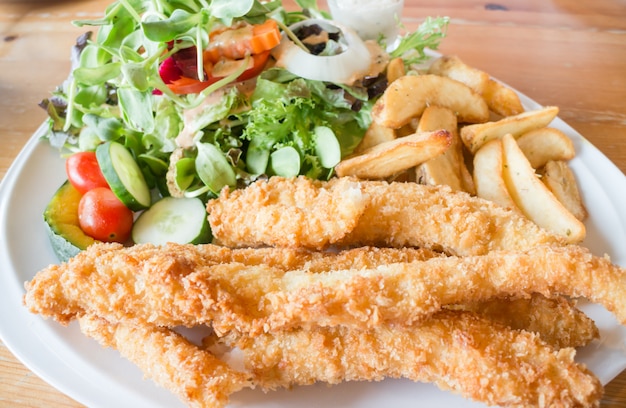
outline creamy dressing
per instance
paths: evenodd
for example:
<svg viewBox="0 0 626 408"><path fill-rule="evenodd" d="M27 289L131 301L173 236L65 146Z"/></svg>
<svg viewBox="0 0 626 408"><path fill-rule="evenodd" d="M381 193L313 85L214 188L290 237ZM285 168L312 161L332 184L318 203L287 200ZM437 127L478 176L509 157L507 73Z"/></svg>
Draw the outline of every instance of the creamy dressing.
<svg viewBox="0 0 626 408"><path fill-rule="evenodd" d="M380 47L378 43L372 40L367 40L365 44L369 51L371 59L369 67L367 71L361 73L357 73L361 78L367 76L373 77L377 76L383 72L389 62L389 55Z"/></svg>
<svg viewBox="0 0 626 408"><path fill-rule="evenodd" d="M357 32L359 36L365 40L378 40L379 36L384 36L389 47L396 41L398 33L398 22L400 18L404 4L404 0L328 0L328 5L332 15L333 19L351 28Z"/></svg>
<svg viewBox="0 0 626 408"><path fill-rule="evenodd" d="M177 146L184 148L190 148L194 146L196 141L196 137L198 137L201 130L194 119L202 114L203 110L210 108L211 105L219 103L224 95L224 90L222 89L208 95L199 106L189 110L185 110L183 114L183 121L184 125L182 130L175 139Z"/></svg>
<svg viewBox="0 0 626 408"><path fill-rule="evenodd" d="M212 76L219 78L228 76L240 69L242 65L247 64L245 70L252 68L254 64L253 58L249 58L246 64L246 59L222 59L213 65L211 71Z"/></svg>
<svg viewBox="0 0 626 408"><path fill-rule="evenodd" d="M229 87L225 87L210 94L203 100L201 104L194 108L184 110L183 115L183 128L175 139L176 145L182 148L190 148L194 146L196 141L202 136L201 129L202 125L199 125L195 118L202 116L205 110L211 109L211 106L220 103ZM250 96L254 91L256 83L256 77L231 85L237 88L240 93L244 95ZM238 109L234 109L230 113L238 113ZM239 109L244 110L244 105Z"/></svg>
<svg viewBox="0 0 626 408"><path fill-rule="evenodd" d="M322 31L320 34L307 36L307 37L302 40L303 44L307 44L314 45L322 43L325 43L329 41L329 35L327 31Z"/></svg>
<svg viewBox="0 0 626 408"><path fill-rule="evenodd" d="M239 59L244 57L248 52L244 40L253 36L253 26L246 24L245 25L239 24L242 26L232 29L226 29L222 31L217 31L217 34L211 36L211 39L209 43L208 50L218 50L221 56L231 59Z"/></svg>

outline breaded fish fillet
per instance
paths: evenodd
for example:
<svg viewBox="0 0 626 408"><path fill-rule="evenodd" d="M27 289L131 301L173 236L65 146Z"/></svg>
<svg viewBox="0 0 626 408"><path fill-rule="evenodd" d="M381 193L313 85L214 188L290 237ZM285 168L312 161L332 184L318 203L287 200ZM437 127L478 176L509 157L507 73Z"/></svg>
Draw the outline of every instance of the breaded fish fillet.
<svg viewBox="0 0 626 408"><path fill-rule="evenodd" d="M422 322L409 326L382 326L367 330L351 329L344 327L286 331L256 336L228 336L229 344L243 350L245 365L255 374L255 383L269 389L310 384L319 381L335 384L344 381L379 381L386 377L410 379L414 381L435 383L438 387L487 404L511 407L587 407L598 406L602 391L601 383L584 367L574 362L575 350L568 348L557 351L544 343L535 334L513 330L467 312L443 311Z"/></svg>
<svg viewBox="0 0 626 408"><path fill-rule="evenodd" d="M599 331L594 321L576 307L575 302L560 296L551 298L535 293L529 298L496 298L485 301L447 307L447 309L469 311L516 330L524 330L538 334L542 340L557 349L568 347L581 347L587 345L593 340L599 338Z"/></svg>
<svg viewBox="0 0 626 408"><path fill-rule="evenodd" d="M280 246L322 249L332 245L348 247L361 246L426 247L456 255L481 255L493 250L524 250L540 244L561 244L564 240L540 228L521 214L501 207L490 201L471 196L463 192L453 192L448 186L428 186L415 183L389 183L382 181L361 181L345 178L336 178L324 183L302 177L290 179L272 176L269 180L258 181L245 189L232 191L224 190L218 199L211 200L207 205L211 227L217 243L230 247ZM345 195L350 197L359 195L359 216L354 224L345 222L345 209L337 213L339 207L335 203L345 201ZM304 214L321 214L327 223L318 223L316 217L306 222ZM319 197L328 195L336 198L320 201Z"/></svg>
<svg viewBox="0 0 626 408"><path fill-rule="evenodd" d="M257 188L265 186L265 182L254 183L252 189L246 188L246 200L229 200L230 205L226 208L210 204L212 216L212 231L217 237L227 233L230 245L225 246L237 247L258 246L248 244L253 236L253 244L260 242L271 246L322 248L339 241L356 226L367 204L367 199L356 181L348 178L340 179L333 183L325 186L315 182L305 183L303 177L299 183L284 183L276 188ZM231 195L235 197L239 195L239 190L231 192L225 187L220 195L225 199ZM269 181L270 185L274 186L275 182ZM236 226L230 223L237 222Z"/></svg>
<svg viewBox="0 0 626 408"><path fill-rule="evenodd" d="M48 266L26 284L25 304L33 312L66 323L83 311L114 321L132 318L170 327L211 324L219 334L234 330L252 334L294 327L345 325L358 328L374 327L384 322L410 324L438 311L446 305L475 302L505 296L527 297L536 292L548 297L554 295L583 296L613 312L622 323L626 323L626 271L605 258L593 256L587 249L579 246L539 246L524 252L496 251L480 256L456 257L438 257L420 261L391 263L373 268L334 270L324 273L313 273L303 269L289 271L265 265L247 265L236 262L216 264L205 262L202 252L210 251L211 246L175 245L162 246L140 245L129 248L111 244L97 244L82 252L65 264Z"/></svg>
<svg viewBox="0 0 626 408"><path fill-rule="evenodd" d="M410 183L363 182L363 190L369 198L368 204L356 227L337 244L344 246L376 245L397 247L410 246L431 248L455 255L482 255L494 250L525 250L541 244L561 244L564 240L542 229L525 217L516 212L497 205L490 201L471 196L464 192L454 192L447 186L428 186Z"/></svg>
<svg viewBox="0 0 626 408"><path fill-rule="evenodd" d="M37 295L32 293L24 298L32 298L32 304L39 302L40 311L47 310L61 323L66 324L89 307L83 308L77 295L90 287L91 295L85 297L85 306L100 304L103 308L108 299L112 307L121 306L126 301L124 297L131 294L138 295L144 289L154 296L161 289L167 289L174 279L181 279L193 272L195 268L233 268L242 271L249 267L256 267L269 270L274 275L280 275L288 271L297 270L314 273L351 269L368 269L391 263L420 261L444 255L427 249L409 248L386 248L366 247L350 249L337 252L322 252L289 248L242 248L234 249L213 245L184 245L170 244L164 247L159 247L148 244L126 248L119 244L99 244L82 253L84 260L70 260L75 266L51 265L45 277L41 274L27 285L34 289L35 284L41 292ZM145 266L162 272L135 273L131 269ZM99 269L95 264L99 264L105 269ZM92 295L93 302L87 300ZM178 293L183 298L185 293ZM176 323L168 326L180 325Z"/></svg>
<svg viewBox="0 0 626 408"><path fill-rule="evenodd" d="M94 315L85 315L78 318L81 330L86 335L95 339L104 346L113 348L119 351L121 355L139 367L144 373L146 377L175 394L190 407L201 408L224 407L228 402L230 394L252 385L250 374L236 371L210 353L189 342L187 339L171 330L148 324L124 322L111 323Z"/></svg>

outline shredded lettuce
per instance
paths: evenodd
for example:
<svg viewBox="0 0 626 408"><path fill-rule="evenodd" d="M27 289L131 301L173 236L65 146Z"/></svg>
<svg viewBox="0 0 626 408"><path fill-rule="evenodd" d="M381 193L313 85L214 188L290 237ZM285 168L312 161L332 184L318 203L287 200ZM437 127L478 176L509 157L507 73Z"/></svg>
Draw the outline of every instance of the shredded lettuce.
<svg viewBox="0 0 626 408"><path fill-rule="evenodd" d="M338 140L344 155L351 152L358 143L369 125L369 121L363 121L362 113L351 110L351 105L345 97L346 92L343 88L331 87L321 82L298 78L283 82L280 81L292 76L286 70L274 69L263 74L257 81L257 85L252 98L252 108L247 114L249 121L242 136L249 141L254 140L256 148L271 151L280 147L290 146L296 149L304 160L301 174L313 175L317 178L330 176L331 169L324 169L316 155L314 139L314 132L317 127L322 126L331 128Z"/></svg>
<svg viewBox="0 0 626 408"><path fill-rule="evenodd" d="M426 53L426 49L437 50L441 42L446 35L449 22L449 17L436 17L438 18L427 17L423 23L413 32L410 32L401 37L399 44L389 55L393 58L398 57L403 59L404 63L408 66L426 61L429 57Z"/></svg>

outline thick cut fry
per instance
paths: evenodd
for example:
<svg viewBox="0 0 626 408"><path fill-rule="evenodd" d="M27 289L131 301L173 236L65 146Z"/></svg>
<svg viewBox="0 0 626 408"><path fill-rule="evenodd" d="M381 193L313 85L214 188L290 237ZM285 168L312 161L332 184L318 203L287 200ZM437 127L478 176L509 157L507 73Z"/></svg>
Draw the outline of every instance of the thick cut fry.
<svg viewBox="0 0 626 408"><path fill-rule="evenodd" d="M576 308L575 303L563 297L547 298L539 294L534 294L529 298L495 298L487 301L453 306L451 309L458 310L470 311L490 320L499 323L516 330L524 330L538 334L542 340L557 349L568 347L582 347L599 337L599 331L592 319Z"/></svg>
<svg viewBox="0 0 626 408"><path fill-rule="evenodd" d="M510 134L517 138L526 133L533 130L545 127L557 116L559 108L555 107L547 107L537 110L524 112L518 115L507 117L497 121L464 126L460 132L461 138L466 147L474 154L482 145L491 140L497 138L502 138L505 134Z"/></svg>
<svg viewBox="0 0 626 408"><path fill-rule="evenodd" d="M52 265L38 273L26 286L25 304L31 312L66 323L82 313L93 314L114 322L130 319L169 327L211 324L218 335L233 330L250 334L301 327L306 328L342 325L361 329L376 327L382 324L410 324L419 321L449 305L488 300L495 297L510 296L524 297L536 293L551 296L585 297L613 312L620 322L626 323L626 271L604 258L596 257L581 246L540 246L523 252L493 251L484 256L442 257L406 263L398 262L367 269L351 269L314 273L304 270L286 271L264 265L250 266L239 263L206 264L197 246L172 244L165 246L139 245L129 248L111 244L97 244L80 253L66 264Z"/></svg>
<svg viewBox="0 0 626 408"><path fill-rule="evenodd" d="M462 61L458 56L446 55L435 60L429 68L429 73L450 78L465 84L478 94L482 95L487 85L490 78L488 74L478 69L469 66Z"/></svg>
<svg viewBox="0 0 626 408"><path fill-rule="evenodd" d="M538 171L541 176L541 180L552 193L578 220L583 221L588 217L588 213L582 198L578 187L578 183L568 164L563 161L549 161Z"/></svg>
<svg viewBox="0 0 626 408"><path fill-rule="evenodd" d="M425 132L434 131L440 129L444 129L454 135L453 146L460 147L462 143L458 137L458 124L456 116L450 109L444 107L434 106L429 106L424 111L417 124L417 131Z"/></svg>
<svg viewBox="0 0 626 408"><path fill-rule="evenodd" d="M489 109L490 110L501 116L510 116L522 113L524 110L518 95L514 90L489 77L487 73L469 66L463 62L456 56L444 56L434 61L429 70L430 73L447 77L454 79L467 85L483 97Z"/></svg>
<svg viewBox="0 0 626 408"><path fill-rule="evenodd" d="M483 145L476 153L473 160L473 174L475 187L477 196L494 202L506 208L519 211L509 192L503 177L504 161L503 152L503 148L501 139L494 139Z"/></svg>
<svg viewBox="0 0 626 408"><path fill-rule="evenodd" d="M434 131L438 129L445 129L451 134L452 140L451 146L442 154L421 164L415 169L417 181L422 184L437 185L448 185L455 191L464 191L474 195L475 192L474 183L465 163L462 149L463 145L458 134L457 120L455 115L450 109L434 106L430 106L425 109L421 117L417 128L418 132L425 132Z"/></svg>
<svg viewBox="0 0 626 408"><path fill-rule="evenodd" d="M474 197L462 192L452 192L448 186L427 186L414 183L389 183L381 181L362 181L355 183L361 195L366 198L365 208L355 227L342 234L337 230L335 235L343 238L332 241L326 232L309 230L286 236L271 224L277 221L272 217L262 218L271 206L271 214L279 214L282 218L281 222L291 225L300 219L290 219L293 205L297 205L303 213L318 211L330 220L334 219L333 208L316 207L316 201L309 198L318 195L310 190L321 189L332 194L343 194L342 190L333 186L337 183L346 184L347 180L335 179L328 182L313 181L303 177L292 179L273 177L266 181L258 181L245 189L222 193L219 198L208 203L209 220L216 242L226 246L258 247L266 245L299 246L322 249L332 244L342 247L372 246L415 247L425 247L457 255L484 254L492 250L503 249L526 249L542 243L556 243L563 242L562 238L543 230L524 216L507 210L490 201ZM299 198L295 203L267 199L280 193ZM307 233L306 240L298 238ZM340 201L336 198L328 201Z"/></svg>
<svg viewBox="0 0 626 408"><path fill-rule="evenodd" d="M348 157L335 166L335 172L340 177L353 176L363 179L381 180L420 164L442 154L449 148L452 141L452 136L447 130L439 130L431 132L418 132L410 136L403 137L376 145L356 155Z"/></svg>
<svg viewBox="0 0 626 408"><path fill-rule="evenodd" d="M252 386L252 377L249 373L237 372L208 352L201 349L171 330L137 322L122 322L112 323L93 315L85 315L78 318L83 333L95 339L104 346L118 350L122 356L137 365L149 379L171 391L190 407L205 408L216 408L225 406L229 399L229 395L235 392Z"/></svg>
<svg viewBox="0 0 626 408"><path fill-rule="evenodd" d="M467 188L472 188L473 185L466 187L467 184L463 184L460 174L461 170L456 161L452 161L445 155L439 156L419 165L415 169L415 181L420 184L429 185L447 185L454 191L473 192L473 190L467 190Z"/></svg>
<svg viewBox="0 0 626 408"><path fill-rule="evenodd" d="M538 169L542 167L549 161L566 161L575 157L575 150L573 142L569 137L559 130L555 128L541 128L524 134L517 138L517 142L520 148L524 153L533 168Z"/></svg>
<svg viewBox="0 0 626 408"><path fill-rule="evenodd" d="M503 176L510 194L516 204L525 215L539 226L561 236L570 243L579 243L584 239L586 232L585 225L566 209L541 181L517 144L516 140L511 135L507 135L502 138L504 157L504 165Z"/></svg>
<svg viewBox="0 0 626 408"><path fill-rule="evenodd" d="M344 178L334 183L325 185L303 182L296 184L285 183L280 189L254 188L245 189L249 202L228 200L229 196L238 196L241 192L222 189L221 198L230 202L228 210L237 212L238 216L246 218L246 222L233 229L234 225L230 225L228 218L236 214L224 214L219 206L213 201L208 204L212 215L212 231L216 236L223 235L224 231L239 232L241 236L232 238L238 245L229 246L249 246L250 238L255 237L268 245L290 247L323 248L338 241L355 227L364 210L369 198L363 195L359 182ZM257 208L251 208L249 204L257 204Z"/></svg>
<svg viewBox="0 0 626 408"><path fill-rule="evenodd" d="M505 117L522 114L525 111L518 94L512 89L493 79L489 79L484 89L482 94L490 110L501 116Z"/></svg>
<svg viewBox="0 0 626 408"><path fill-rule="evenodd" d="M399 128L410 122L412 118L420 116L426 107L433 105L447 107L457 114L459 122L478 123L487 121L489 117L489 112L486 104L482 97L473 91L466 85L449 78L433 75L409 75L399 78L391 83L382 96L378 99L373 108L372 113L373 120L382 126L394 128Z"/></svg>
<svg viewBox="0 0 626 408"><path fill-rule="evenodd" d="M312 331L297 330L250 337L229 337L230 344L242 350L246 366L255 373L256 382L268 389L309 384L322 381L333 384L345 381L378 381L386 377L410 379L414 381L434 383L441 388L490 405L518 407L569 406L596 406L603 390L600 382L584 367L574 362L574 350L570 348L555 351L531 333L515 331L468 313L447 311L437 314L423 322L406 327L402 326L380 327L365 331L348 329L344 327L320 329Z"/></svg>
<svg viewBox="0 0 626 408"><path fill-rule="evenodd" d="M386 70L386 75L388 84L392 83L392 82L401 77L406 75L406 71L403 59L398 57L391 59L387 65Z"/></svg>
<svg viewBox="0 0 626 408"><path fill-rule="evenodd" d="M370 148L382 143L387 142L393 141L396 137L396 133L394 129L384 127L379 125L375 122L372 122L366 131L363 138L359 144L355 149L354 154L359 154Z"/></svg>

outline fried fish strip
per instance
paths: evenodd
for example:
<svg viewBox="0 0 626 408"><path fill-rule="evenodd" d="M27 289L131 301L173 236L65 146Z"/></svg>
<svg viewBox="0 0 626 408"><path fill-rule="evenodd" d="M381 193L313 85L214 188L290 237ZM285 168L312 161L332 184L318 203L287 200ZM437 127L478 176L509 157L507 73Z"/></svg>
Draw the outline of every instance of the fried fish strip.
<svg viewBox="0 0 626 408"><path fill-rule="evenodd" d="M182 288L174 281L186 278L197 268L208 268L215 272L221 268L238 270L242 274L248 268L258 267L262 270L267 270L277 277L286 272L296 270L314 273L351 269L368 269L391 263L422 261L443 255L432 250L413 248L386 248L366 247L350 249L337 252L321 252L290 248L242 248L234 249L213 245L184 245L170 244L161 248L148 244L125 248L119 244L103 244L83 252L80 260L71 261L71 265L52 265L25 286L31 289L24 300L45 316L52 316L64 325L68 323L86 308L92 310L91 306L107 308L106 303L115 311L106 315L109 319L120 320L113 316L125 316L124 304L127 300L137 301L142 292L150 293L143 308L148 315L150 304L154 301L155 313L159 314L159 305L167 305L167 298L175 292L184 301L184 294L179 292ZM179 325L183 322L173 320L172 324L160 324L171 327ZM228 287L228 276L223 274L224 284ZM90 290L90 295L81 296L84 290ZM163 303L159 303L159 296L164 296ZM153 320L143 315L145 320ZM142 268L149 268L140 273Z"/></svg>
<svg viewBox="0 0 626 408"><path fill-rule="evenodd" d="M259 181L242 190L223 192L219 198L208 203L209 220L217 243L233 247L250 247L268 245L293 247L302 246L319 249L332 245L348 247L365 246L421 247L439 250L455 255L481 255L493 250L524 250L540 244L563 243L562 239L543 230L522 215L502 208L487 200L474 197L462 192L454 192L446 186L427 186L414 183L389 183L382 181L357 181L353 179L337 178L327 182L314 181L303 177L292 179L273 177L266 181ZM301 219L301 212L310 213L320 212L333 224L335 216L341 219L341 214L334 215L338 207L321 205L316 199L315 190L335 196L344 195L346 182L361 193L365 207L356 223L342 234L334 229L332 240L323 228L312 229L305 223L301 230L296 231ZM276 199L284 196L293 197L289 200Z"/></svg>
<svg viewBox="0 0 626 408"><path fill-rule="evenodd" d="M302 269L312 272L325 272L333 270L371 268L391 263L421 261L446 255L426 248L396 248L362 247L346 249L338 251L315 251L302 248L275 248L271 247L257 248L231 248L208 244L204 245L196 245L192 252L196 263L207 266L228 263L237 263L248 266L264 265L285 271Z"/></svg>
<svg viewBox="0 0 626 408"><path fill-rule="evenodd" d="M599 331L593 320L584 313L576 308L574 302L559 296L552 298L547 298L539 294L534 294L529 298L496 298L485 301L452 306L448 309L470 311L491 320L516 330L524 330L538 334L542 340L557 349L568 347L581 347L587 345L593 340L599 338Z"/></svg>
<svg viewBox="0 0 626 408"><path fill-rule="evenodd" d="M66 323L83 310L113 321L132 318L170 327L211 324L219 334L234 330L252 334L294 327L346 325L361 328L375 327L383 322L409 324L438 311L446 305L488 300L495 297L510 296L526 297L535 292L548 296L558 295L583 296L613 312L622 323L626 323L626 271L605 258L593 256L587 249L579 246L540 246L523 252L499 251L480 256L456 257L438 257L422 261L392 263L372 268L337 270L324 273L310 273L307 269L287 271L265 265L246 265L241 263L205 264L196 246L171 244L162 247L141 244L127 249L117 245L97 244L80 253L66 264L52 265L40 272L26 285L25 304L33 312Z"/></svg>
<svg viewBox="0 0 626 408"><path fill-rule="evenodd" d="M366 331L342 327L287 331L253 336L227 336L228 343L242 350L247 368L254 373L256 383L268 389L310 384L319 381L335 384L344 381L379 381L386 377L410 379L414 381L435 383L438 387L487 404L512 407L597 406L603 391L600 382L585 367L574 363L575 352L571 347L556 351L531 333L513 330L468 312L443 311L422 322L409 326L380 326Z"/></svg>
<svg viewBox="0 0 626 408"><path fill-rule="evenodd" d="M232 262L239 262L246 265L259 265L264 264L274 267L278 267L284 271L295 270L300 270L317 273L349 269L368 269L393 263L423 261L437 257L443 257L444 254L425 248L395 248L359 247L333 252L326 251L322 252L299 249L277 248L248 248L232 249ZM264 254L259 262L255 261L259 256L259 251Z"/></svg>
<svg viewBox="0 0 626 408"><path fill-rule="evenodd" d="M534 293L528 298L497 298L465 304L450 306L455 310L470 311L517 330L526 330L539 334L541 339L557 349L568 347L582 347L599 337L599 331L593 320L576 308L575 303L560 296L549 298ZM392 248L363 247L332 253L297 250L262 248L264 249L239 249L229 250L230 259L249 264L260 264L267 262L276 267L279 260L284 259L279 265L286 270L303 268L311 272L327 272L333 270L372 268L391 263L421 261L442 255L425 249L404 248L398 249ZM254 260L260 258L259 262Z"/></svg>
<svg viewBox="0 0 626 408"><path fill-rule="evenodd" d="M212 215L211 229L215 236L228 235L232 247L247 247L259 241L271 246L321 248L339 241L355 227L365 208L367 201L357 181L346 178L325 186L318 183L286 183L277 188L253 188L248 191L246 200L229 200L230 205L226 207L209 204ZM230 196L238 196L238 190L230 192L226 187L220 195L225 201ZM262 187L265 183L261 182L253 184ZM230 223L237 222L236 226Z"/></svg>
<svg viewBox="0 0 626 408"><path fill-rule="evenodd" d="M84 334L95 339L104 346L117 349L121 355L139 367L146 377L175 394L188 406L200 408L223 407L228 403L230 394L252 385L250 374L236 371L210 353L191 343L182 336L171 330L148 324L124 322L111 323L102 318L91 315L83 315L78 318L81 330Z"/></svg>

